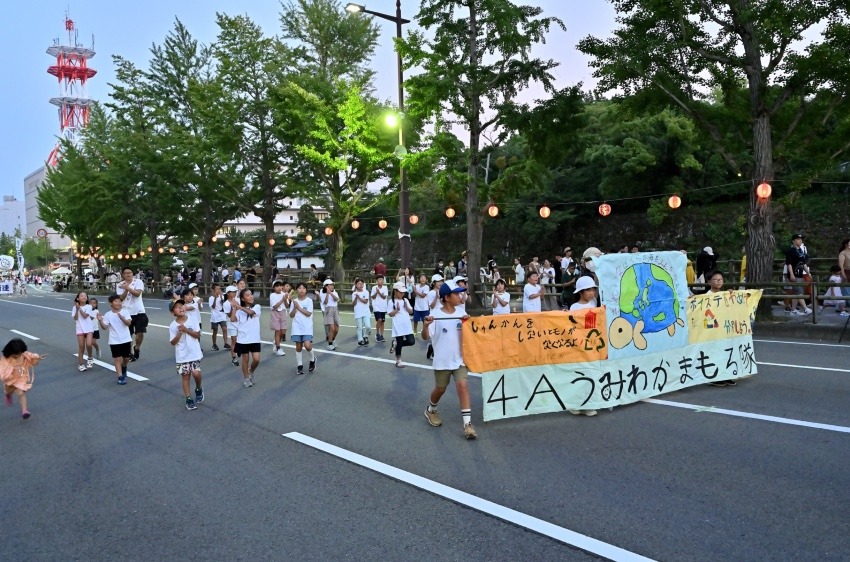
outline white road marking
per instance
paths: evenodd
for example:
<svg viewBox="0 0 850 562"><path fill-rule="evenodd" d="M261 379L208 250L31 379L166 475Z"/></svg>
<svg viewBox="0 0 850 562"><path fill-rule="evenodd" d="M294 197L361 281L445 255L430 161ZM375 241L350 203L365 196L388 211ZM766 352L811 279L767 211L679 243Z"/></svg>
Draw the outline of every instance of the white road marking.
<svg viewBox="0 0 850 562"><path fill-rule="evenodd" d="M282 434L287 438L388 477L470 508L591 553L615 561L646 561L653 560L643 556L565 528L445 485L308 436L295 432Z"/></svg>
<svg viewBox="0 0 850 562"><path fill-rule="evenodd" d="M716 408L711 410L712 413L741 417L748 417L759 420L791 425L796 425L833 431L850 432L850 428L791 419ZM385 359L344 352L322 349L314 344L314 352L324 354L335 355L363 360L390 364L394 364L394 359ZM682 403L656 399L647 399L642 402L659 405L689 409L705 408L703 406L698 406ZM1 301L65 313L66 310L13 301ZM428 370L433 370L431 365L404 362L406 366ZM802 369L825 370L817 367L802 365L786 365ZM168 326L153 323L149 323L149 326L167 329ZM135 380L149 380L138 375L134 375ZM261 344L273 345L272 341L262 340ZM469 376L478 378L482 375L469 372ZM294 345L287 343L281 346L294 349ZM839 369L829 369L841 372L847 372ZM204 335L211 335L211 332L203 332ZM766 365L774 365L769 363L759 363ZM106 367L111 368L107 363Z"/></svg>
<svg viewBox="0 0 850 562"><path fill-rule="evenodd" d="M849 346L846 344L836 344L820 343L810 342L788 341L775 340L753 339L754 342L765 343L781 344L786 345L802 345L811 346L834 347L846 348Z"/></svg>
<svg viewBox="0 0 850 562"><path fill-rule="evenodd" d="M850 427L818 423L778 417L713 407L708 407L665 400L653 399L645 399L643 402L686 409L690 409L699 412L706 412L766 421L783 424L819 429L844 433L850 433Z"/></svg>
<svg viewBox="0 0 850 562"><path fill-rule="evenodd" d="M36 341L40 340L40 338L20 331L13 329L10 330L10 331L17 334L22 336Z"/></svg>
<svg viewBox="0 0 850 562"><path fill-rule="evenodd" d="M110 371L110 372L114 372L115 368L114 365L97 359L92 359L93 363L106 369ZM149 380L149 379L131 372L128 369L127 377L140 382L144 382ZM76 357L79 355L75 352L72 356Z"/></svg>
<svg viewBox="0 0 850 562"><path fill-rule="evenodd" d="M764 365L781 367L794 368L803 368L811 370L831 371L836 372L841 372L845 373L850 372L850 370L846 369L832 368L826 367L804 366L792 364L788 364L774 363L758 361L757 364L760 365Z"/></svg>

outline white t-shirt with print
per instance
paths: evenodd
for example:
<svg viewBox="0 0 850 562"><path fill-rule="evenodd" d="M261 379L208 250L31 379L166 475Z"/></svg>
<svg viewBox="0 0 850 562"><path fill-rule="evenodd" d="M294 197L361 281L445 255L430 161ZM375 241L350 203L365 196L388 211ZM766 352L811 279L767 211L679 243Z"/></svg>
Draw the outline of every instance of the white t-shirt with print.
<svg viewBox="0 0 850 562"><path fill-rule="evenodd" d="M502 293L493 293L491 297L491 305L496 304L493 308L493 315L510 314L510 301L511 295L506 292ZM496 300L497 295L501 300L507 303L504 305L499 304Z"/></svg>
<svg viewBox="0 0 850 562"><path fill-rule="evenodd" d="M385 285L382 286L374 285L370 295L371 298L372 308L374 312L388 312L389 307L388 296L388 287Z"/></svg>
<svg viewBox="0 0 850 562"><path fill-rule="evenodd" d="M307 316L294 308L296 301L300 307L308 312L313 313L313 300L305 296L304 300L298 299L294 299L290 306L290 313L296 311L291 324L290 332L292 336L299 335L303 336L306 335L313 336L313 321L312 316Z"/></svg>
<svg viewBox="0 0 850 562"><path fill-rule="evenodd" d="M392 337L403 336L413 334L413 330L411 316L408 310L409 302L404 299L394 299L387 312L398 311L392 318Z"/></svg>
<svg viewBox="0 0 850 562"><path fill-rule="evenodd" d="M530 282L524 285L523 296L523 312L540 312L542 308L541 298L529 299L530 296L541 293L543 290L541 285L532 285Z"/></svg>
<svg viewBox="0 0 850 562"><path fill-rule="evenodd" d="M131 320L128 310L122 308L119 314L111 310L102 315L102 321L107 327L109 335L108 340L109 345L115 345L130 342L132 338L130 333L129 326L124 324L118 316Z"/></svg>
<svg viewBox="0 0 850 562"><path fill-rule="evenodd" d="M130 294L123 300L122 308L128 310L131 316L137 315L146 312L141 294L137 297ZM129 288L143 292L144 292L144 282L138 279L134 279ZM123 281L118 284L115 292L120 296L126 292L122 285L123 285Z"/></svg>
<svg viewBox="0 0 850 562"><path fill-rule="evenodd" d="M438 306L430 313L434 318L428 329L434 352L433 365L433 370L454 370L464 364L461 349L461 329L462 323L460 319L455 317L461 316L462 312L456 309L453 313L449 314L444 311L442 306ZM454 318L442 320L442 318Z"/></svg>
<svg viewBox="0 0 850 562"><path fill-rule="evenodd" d="M249 317L248 313L242 310L238 310L236 314L236 323L238 332L237 337L237 343L246 344L261 343L260 328L261 306L255 303L253 306L245 308L251 308L255 314Z"/></svg>
<svg viewBox="0 0 850 562"><path fill-rule="evenodd" d="M200 341L188 334L183 333L175 346L175 363L180 364L195 361L200 361L203 357ZM179 333L179 323L175 319L169 326L169 338L171 342ZM187 320L183 325L188 329L195 331L200 331L200 325L187 315Z"/></svg>
<svg viewBox="0 0 850 562"><path fill-rule="evenodd" d="M224 299L223 295L210 297L208 303L210 309L211 319L211 323L215 324L226 321L227 319L223 311L223 305Z"/></svg>
<svg viewBox="0 0 850 562"><path fill-rule="evenodd" d="M80 307L80 312L77 316L75 323L76 334L86 334L94 332L94 325L92 316L93 314L91 306L87 304ZM71 310L72 319L76 311L76 305ZM83 313L88 314L87 318L83 318Z"/></svg>
<svg viewBox="0 0 850 562"><path fill-rule="evenodd" d="M370 315L369 292L365 288L359 292L355 290L352 294L352 301L354 304L354 317L357 318L367 317ZM361 301L356 301L357 298L366 299L366 304Z"/></svg>
<svg viewBox="0 0 850 562"><path fill-rule="evenodd" d="M192 301L185 304L189 305L185 308L186 315L200 326L201 324L201 313L202 299L199 297L193 297Z"/></svg>
<svg viewBox="0 0 850 562"><path fill-rule="evenodd" d="M424 293L427 295L424 297L415 296L414 303L414 311L429 311L429 303L428 299L429 287L427 284L416 284L414 288L415 292Z"/></svg>

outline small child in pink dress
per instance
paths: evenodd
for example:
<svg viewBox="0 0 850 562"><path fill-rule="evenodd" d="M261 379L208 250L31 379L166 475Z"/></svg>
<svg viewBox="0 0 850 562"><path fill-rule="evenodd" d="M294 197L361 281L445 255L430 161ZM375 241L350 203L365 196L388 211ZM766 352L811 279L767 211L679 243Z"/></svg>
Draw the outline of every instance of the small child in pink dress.
<svg viewBox="0 0 850 562"><path fill-rule="evenodd" d="M34 378L34 367L44 356L27 351L26 343L18 337L9 341L3 349L0 361L0 379L3 383L6 405L12 406L12 393L16 394L22 409L22 419L28 419L31 415L27 408L26 392L31 388Z"/></svg>

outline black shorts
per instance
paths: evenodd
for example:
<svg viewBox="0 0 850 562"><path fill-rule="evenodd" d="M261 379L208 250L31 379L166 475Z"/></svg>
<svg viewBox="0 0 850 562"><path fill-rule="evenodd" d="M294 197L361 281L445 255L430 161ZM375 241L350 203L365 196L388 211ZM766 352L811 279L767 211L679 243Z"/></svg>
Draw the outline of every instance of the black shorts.
<svg viewBox="0 0 850 562"><path fill-rule="evenodd" d="M380 312L376 311L375 310L374 315L376 321L384 321L386 313L384 312Z"/></svg>
<svg viewBox="0 0 850 562"><path fill-rule="evenodd" d="M93 339L97 339L96 340L100 339L100 335L99 330L94 330L93 333Z"/></svg>
<svg viewBox="0 0 850 562"><path fill-rule="evenodd" d="M131 323L129 327L130 333L132 335L139 333L146 334L146 330L149 323L149 319L145 313L141 313L136 315L131 316Z"/></svg>
<svg viewBox="0 0 850 562"><path fill-rule="evenodd" d="M111 354L113 358L129 358L132 354L132 342L125 342L127 343L115 344L110 345Z"/></svg>
<svg viewBox="0 0 850 562"><path fill-rule="evenodd" d="M237 342L234 348L235 353L240 356L245 354L252 353L261 353L261 343L241 343Z"/></svg>

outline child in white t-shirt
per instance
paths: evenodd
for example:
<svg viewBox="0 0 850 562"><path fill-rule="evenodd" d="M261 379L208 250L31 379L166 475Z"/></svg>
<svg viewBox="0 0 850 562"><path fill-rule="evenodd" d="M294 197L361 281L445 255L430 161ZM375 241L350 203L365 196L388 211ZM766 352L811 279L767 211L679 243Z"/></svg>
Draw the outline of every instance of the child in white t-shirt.
<svg viewBox="0 0 850 562"><path fill-rule="evenodd" d="M418 331L418 325L420 321L424 321L424 317L428 316L430 310L429 306L428 297L430 288L427 282L427 276L422 273L419 277L419 282L413 288L413 294L414 298L413 307L413 328L414 332Z"/></svg>
<svg viewBox="0 0 850 562"><path fill-rule="evenodd" d="M223 310L223 306L226 300L219 283L213 283L212 288L212 296L210 296L208 303L210 309L212 336L212 351L218 351L219 348L217 344L218 330L221 329L225 349L230 348L227 344L228 339L227 326L227 317Z"/></svg>
<svg viewBox="0 0 850 562"><path fill-rule="evenodd" d="M185 313L185 307L186 303L182 298L170 303L169 308L175 319L169 326L170 342L175 351L175 360L177 373L181 376L183 393L187 410L195 410L198 403L203 402L204 398L200 365L203 355L200 344L201 328L197 321ZM194 379L195 383L194 399L190 392L190 377Z"/></svg>
<svg viewBox="0 0 850 562"><path fill-rule="evenodd" d="M841 275L841 268L837 265L833 265L830 270L829 284L831 284L824 295L824 307L834 306L837 312L843 317L849 316L846 310L847 302L836 298L842 296L841 289L835 285L843 282Z"/></svg>
<svg viewBox="0 0 850 562"><path fill-rule="evenodd" d="M305 283L299 282L296 286L297 297L291 301L289 315L292 320L291 331L291 339L295 346L298 375L304 375L303 364L302 347L310 353L309 372L315 371L316 359L312 344L313 340L313 300L307 297L307 288Z"/></svg>
<svg viewBox="0 0 850 562"><path fill-rule="evenodd" d="M500 278L495 285L495 290L491 297L491 305L494 315L509 314L510 312L510 294L506 292L506 281Z"/></svg>
<svg viewBox="0 0 850 562"><path fill-rule="evenodd" d="M78 345L78 370L82 372L93 367L93 333L94 329L92 321L93 317L92 308L88 303L88 295L84 292L79 292L74 300L74 305L71 311L71 315L75 322L75 329Z"/></svg>
<svg viewBox="0 0 850 562"><path fill-rule="evenodd" d="M232 307L231 314L231 321L237 326L236 351L237 355L241 356L241 361L243 377L243 388L249 388L253 386L253 375L260 363L261 341L261 331L260 326L261 306L255 303L253 293L249 288L240 290L239 297L240 304Z"/></svg>
<svg viewBox="0 0 850 562"><path fill-rule="evenodd" d="M373 313L376 320L376 341L381 342L385 341L384 332L385 316L389 309L389 298L388 289L384 284L385 277L379 273L376 277L376 285L371 289L370 297L372 304Z"/></svg>
<svg viewBox="0 0 850 562"><path fill-rule="evenodd" d="M597 307L597 286L593 278L589 276L582 276L577 279L574 294L579 295L579 300L570 306L570 311L588 309ZM577 415L593 416L597 415L597 410L570 410L570 414Z"/></svg>
<svg viewBox="0 0 850 562"><path fill-rule="evenodd" d="M109 336L108 340L112 357L118 380L118 384L122 385L126 384L127 365L132 354L132 338L129 328L132 322L130 314L126 308L122 308L122 301L120 295L112 294L108 299L110 307L109 312L97 316L101 329L108 330Z"/></svg>
<svg viewBox="0 0 850 562"><path fill-rule="evenodd" d="M370 320L369 292L365 287L365 281L361 278L356 278L352 295L352 302L354 306L354 313L357 330L358 346L363 346L368 345L368 337L371 329Z"/></svg>

